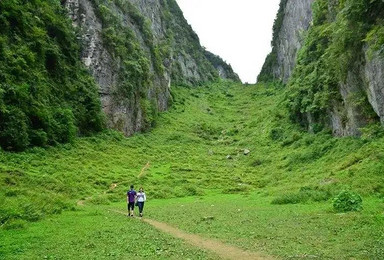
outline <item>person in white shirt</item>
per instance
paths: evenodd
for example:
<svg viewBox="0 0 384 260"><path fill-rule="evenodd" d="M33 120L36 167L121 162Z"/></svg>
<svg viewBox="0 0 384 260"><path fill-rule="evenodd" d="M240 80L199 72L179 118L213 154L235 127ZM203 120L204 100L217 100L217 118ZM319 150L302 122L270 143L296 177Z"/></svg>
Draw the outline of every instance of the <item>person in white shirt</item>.
<svg viewBox="0 0 384 260"><path fill-rule="evenodd" d="M140 187L139 191L136 196L136 202L139 209L140 218L141 216L142 218L143 214L144 203L146 200L146 196L144 191L142 187Z"/></svg>

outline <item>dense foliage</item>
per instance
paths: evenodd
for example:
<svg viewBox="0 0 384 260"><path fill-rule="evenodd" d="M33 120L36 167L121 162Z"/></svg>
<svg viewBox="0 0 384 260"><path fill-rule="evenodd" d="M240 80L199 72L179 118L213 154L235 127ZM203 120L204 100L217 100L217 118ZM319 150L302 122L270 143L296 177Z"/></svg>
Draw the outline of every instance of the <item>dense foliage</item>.
<svg viewBox="0 0 384 260"><path fill-rule="evenodd" d="M356 211L360 211L362 208L362 199L360 195L354 192L346 191L342 191L334 198L333 202L333 206L336 211L341 212Z"/></svg>
<svg viewBox="0 0 384 260"><path fill-rule="evenodd" d="M50 144L69 142L78 134L87 134L91 132L98 131L103 127L103 122L96 85L82 65L80 59L79 48L73 28L66 14L59 1L25 0L5 0L0 2L0 146L5 150L22 150L29 146L44 146Z"/></svg>
<svg viewBox="0 0 384 260"><path fill-rule="evenodd" d="M313 5L313 23L306 35L304 44L298 55L296 66L288 86L288 105L293 119L303 124L308 124L307 115L311 116L315 124L314 128L321 129L326 123L327 111L336 104L342 104L339 86L347 81L348 71L358 75L358 66L365 62L364 46L367 41L373 49L383 48L378 46L383 38L382 34L375 34L382 31L384 8L383 0L348 0L340 1L316 0ZM349 102L369 120L374 121L376 117L368 102L368 98L363 88L348 97ZM342 112L346 122L347 118L345 108Z"/></svg>

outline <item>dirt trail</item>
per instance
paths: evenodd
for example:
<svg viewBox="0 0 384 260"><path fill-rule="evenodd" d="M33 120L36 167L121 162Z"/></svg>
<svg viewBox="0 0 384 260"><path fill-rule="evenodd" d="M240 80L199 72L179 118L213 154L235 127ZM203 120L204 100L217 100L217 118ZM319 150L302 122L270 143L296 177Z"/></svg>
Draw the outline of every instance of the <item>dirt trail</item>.
<svg viewBox="0 0 384 260"><path fill-rule="evenodd" d="M260 254L245 251L237 247L225 244L219 241L213 239L209 239L202 237L198 235L190 234L169 225L165 223L149 219L143 218L142 220L147 223L151 225L157 229L161 231L169 234L177 238L181 239L190 244L197 247L208 250L218 255L223 259L227 259L258 260L271 260L274 258L270 257L264 256ZM112 211L114 212L125 215L126 213L118 211Z"/></svg>

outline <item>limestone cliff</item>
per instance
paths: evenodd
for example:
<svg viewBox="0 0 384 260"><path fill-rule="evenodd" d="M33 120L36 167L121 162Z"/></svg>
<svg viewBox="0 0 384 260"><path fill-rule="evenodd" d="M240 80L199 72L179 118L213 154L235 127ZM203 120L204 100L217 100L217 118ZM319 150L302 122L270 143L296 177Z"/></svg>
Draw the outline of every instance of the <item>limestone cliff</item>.
<svg viewBox="0 0 384 260"><path fill-rule="evenodd" d="M64 4L73 22L74 27L78 28L82 44L82 58L84 63L89 69L100 87L99 91L103 109L106 114L109 127L117 129L128 135L145 129L153 124L158 111L163 111L168 108L170 100L170 84L189 85L196 85L219 78L219 73L205 55L205 51L201 46L198 37L184 18L182 12L174 0L115 0L111 1L103 0L65 0Z"/></svg>
<svg viewBox="0 0 384 260"><path fill-rule="evenodd" d="M318 131L325 128L330 128L335 136L359 136L363 127L376 122L384 123L384 57L382 53L384 41L383 25L384 3L378 0L368 1L349 0L345 1L331 0L305 0L295 1L283 0L275 24L273 46L273 51L267 59L262 72L259 76L259 80L280 80L287 84L287 103L291 113L291 118L304 126L310 131Z"/></svg>
<svg viewBox="0 0 384 260"><path fill-rule="evenodd" d="M268 56L260 74L259 75L258 80L279 80L285 83L287 83L296 63L297 54L303 43L305 33L309 27L312 20L312 11L311 6L314 0L282 0L280 6L274 26L273 30L272 51Z"/></svg>

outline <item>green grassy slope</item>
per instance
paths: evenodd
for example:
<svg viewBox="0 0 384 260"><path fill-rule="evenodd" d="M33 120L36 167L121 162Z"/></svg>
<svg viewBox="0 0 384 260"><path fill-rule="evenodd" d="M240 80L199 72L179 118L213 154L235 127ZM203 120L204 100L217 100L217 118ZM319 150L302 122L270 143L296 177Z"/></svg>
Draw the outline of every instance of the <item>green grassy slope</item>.
<svg viewBox="0 0 384 260"><path fill-rule="evenodd" d="M76 143L45 149L35 148L22 153L14 153L0 152L0 173L2 205L1 223L5 222L10 218L27 218L29 209L37 214L54 212L72 205L76 200L103 193L113 183L119 184L115 190L98 197L99 202L118 199L130 183L145 186L151 197L162 198L204 194L213 191L228 193L242 191L258 190L268 195L277 195L307 190L311 193L321 193L325 199L345 188L351 188L364 195L372 195L383 196L383 161L384 151L382 138L350 138L336 139L325 133L314 135L303 133L288 121L285 109L280 103L281 91L272 86L232 86L228 82L196 89L174 88L175 104L170 111L162 115L156 128L152 132L138 135L127 139L115 132L108 132L92 137L79 139ZM149 162L150 166L141 179L137 178L141 170ZM243 149L250 149L250 155L243 155Z"/></svg>
<svg viewBox="0 0 384 260"><path fill-rule="evenodd" d="M201 196L215 194L257 194L263 205L268 205L269 213L264 216L264 225L269 226L268 214L274 214L287 210L282 216L291 217L290 224L295 223L294 215L299 206L287 205L283 206L270 204L273 200L276 204L300 203L307 206L311 214L325 214L323 221L331 220L331 227L337 228L339 224L337 217L333 217L331 199L342 190L351 189L361 194L364 200L362 216L353 217L345 223L352 223L357 219L374 223L362 233L364 238L377 229L376 237L380 237L381 231L377 227L382 219L384 184L383 166L384 146L383 137L376 137L373 129L367 129L363 138L347 138L337 139L326 133L312 134L304 133L289 121L287 112L282 103L283 95L279 86L267 85L245 86L223 82L193 89L173 87L174 104L171 110L161 115L156 128L150 133L136 135L128 139L115 132L106 132L93 137L79 139L74 143L46 149L34 148L22 153L0 152L0 224L3 230L30 226L24 221L36 221L49 214L59 213L64 209L76 209L76 201L85 198L86 204L97 205L120 201L124 205L124 193L131 183L145 188L149 197L158 199L189 196ZM156 218L169 220L160 209L158 214L151 214ZM205 214L204 207L193 208L198 216ZM302 227L304 233L314 227L316 221ZM240 217L238 224L253 218L249 215ZM149 162L150 167L139 177L140 171ZM231 207L224 199L222 207L226 209ZM282 242L288 236L280 235L277 239ZM345 232L340 242L352 233ZM109 189L113 183L118 184L114 190ZM249 155L244 155L244 149L250 149ZM305 214L305 206L298 214Z"/></svg>

